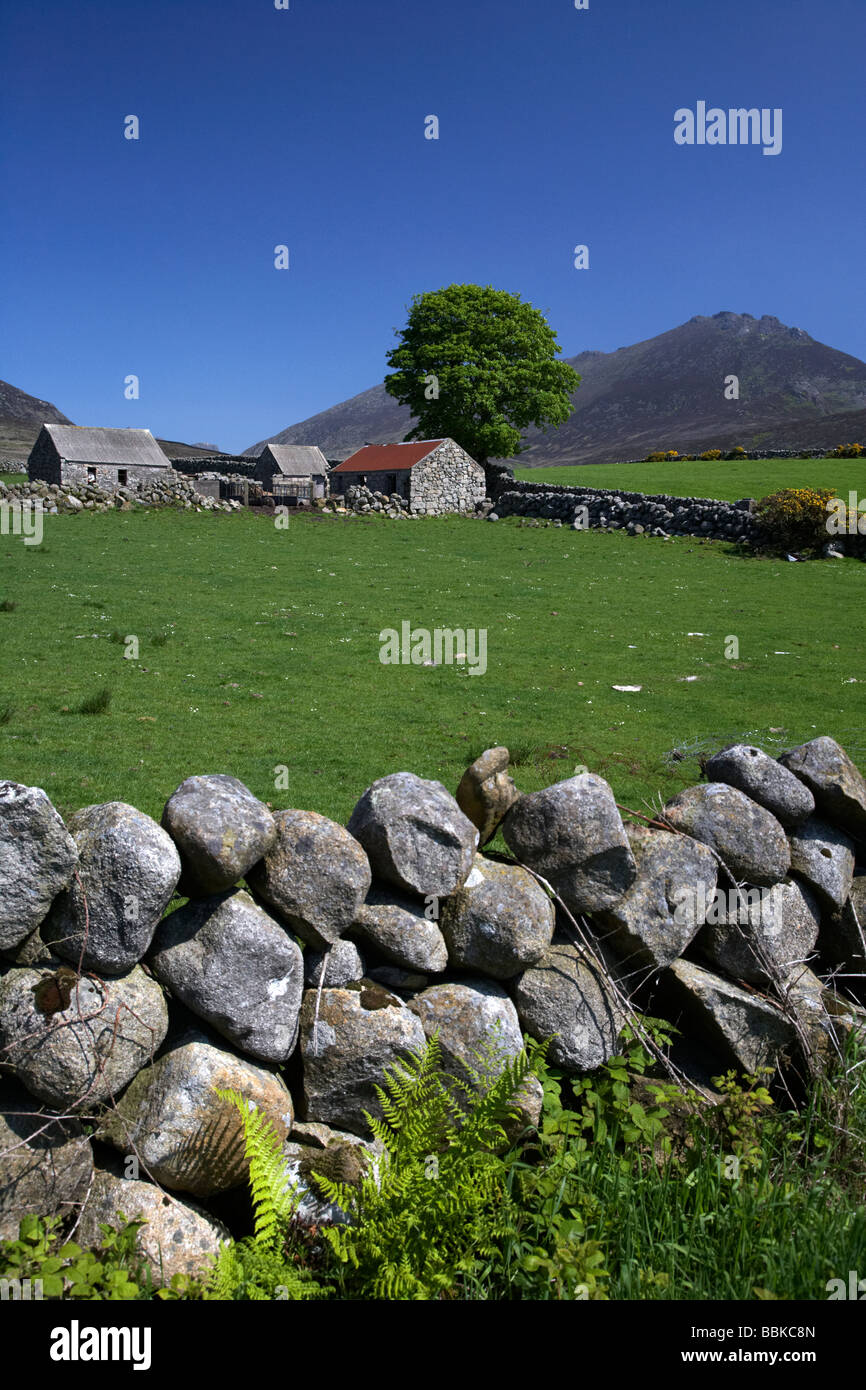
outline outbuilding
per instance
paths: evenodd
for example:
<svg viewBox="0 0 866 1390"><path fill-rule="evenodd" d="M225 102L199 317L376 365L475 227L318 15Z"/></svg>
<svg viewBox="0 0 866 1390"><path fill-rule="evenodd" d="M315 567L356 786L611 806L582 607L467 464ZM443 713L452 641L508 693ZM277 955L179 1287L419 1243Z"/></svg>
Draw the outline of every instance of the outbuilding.
<svg viewBox="0 0 866 1390"><path fill-rule="evenodd" d="M276 498L311 500L328 496L328 462L318 446L287 444L266 444L258 457L252 477L267 491L273 493Z"/></svg>
<svg viewBox="0 0 866 1390"><path fill-rule="evenodd" d="M410 511L430 514L469 511L485 497L485 470L451 438L365 446L331 470L330 481L332 494L341 494L355 484L390 495L395 493L408 500Z"/></svg>
<svg viewBox="0 0 866 1390"><path fill-rule="evenodd" d="M170 462L149 430L77 426L44 423L28 458L29 479L64 485L95 486L109 491L151 483L159 479L169 479L174 475Z"/></svg>

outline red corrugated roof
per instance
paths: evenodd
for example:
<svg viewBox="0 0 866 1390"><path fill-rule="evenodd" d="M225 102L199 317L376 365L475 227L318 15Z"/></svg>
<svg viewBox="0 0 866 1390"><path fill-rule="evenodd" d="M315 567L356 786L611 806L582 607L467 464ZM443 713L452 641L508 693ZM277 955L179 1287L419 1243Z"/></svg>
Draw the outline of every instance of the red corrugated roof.
<svg viewBox="0 0 866 1390"><path fill-rule="evenodd" d="M409 469L433 452L443 441L442 439L413 442L364 446L330 471L334 473L351 473L394 472Z"/></svg>

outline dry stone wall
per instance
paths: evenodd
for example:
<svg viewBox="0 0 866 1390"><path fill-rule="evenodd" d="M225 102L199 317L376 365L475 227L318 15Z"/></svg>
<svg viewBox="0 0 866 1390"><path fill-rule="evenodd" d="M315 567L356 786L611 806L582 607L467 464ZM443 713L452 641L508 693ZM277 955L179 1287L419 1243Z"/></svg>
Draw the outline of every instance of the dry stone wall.
<svg viewBox="0 0 866 1390"><path fill-rule="evenodd" d="M407 771L381 777L363 792L345 827L309 810L272 810L231 775L192 775L167 798L160 824L124 802L85 807L65 824L43 790L6 780L0 791L0 1237L11 1236L25 1212L81 1211L83 1233L122 1212L147 1218L145 1255L164 1276L197 1269L227 1234L212 1204L246 1180L239 1116L215 1096L215 1087L238 1090L271 1120L282 1140L287 1181L302 1192L302 1220L335 1219L304 1178L313 1149L351 1156L359 1173L377 1157L364 1113L380 1114L376 1089L386 1069L438 1031L446 1073L470 1082L482 1048L491 1074L530 1037L551 1040L547 1060L571 1074L589 1073L618 1052L621 1027L643 1009L680 1027L679 1064L696 1085L727 1068L779 1067L789 1085L826 1066L851 1030L866 1028L866 779L837 742L820 736L775 758L748 744L722 749L706 763L706 781L681 791L652 822L623 812L606 780L587 771L526 795L513 784L506 748L489 749L468 769L456 791ZM537 1122L542 1098L537 1081L515 1099L522 1126ZM499 833L510 854L483 849Z"/></svg>
<svg viewBox="0 0 866 1390"><path fill-rule="evenodd" d="M760 528L752 512L753 503L748 499L730 503L709 499L657 495L584 487L557 487L545 484L509 480L495 498L495 509L491 516L502 517L511 515L556 520L582 530L584 525L596 528L662 535L689 535L711 539L722 539L752 544L759 538Z"/></svg>

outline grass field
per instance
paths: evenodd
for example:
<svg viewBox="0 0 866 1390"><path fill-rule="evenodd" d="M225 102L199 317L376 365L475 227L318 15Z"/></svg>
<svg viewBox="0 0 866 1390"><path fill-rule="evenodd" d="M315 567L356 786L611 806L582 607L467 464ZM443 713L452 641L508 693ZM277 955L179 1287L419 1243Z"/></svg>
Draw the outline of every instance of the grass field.
<svg viewBox="0 0 866 1390"><path fill-rule="evenodd" d="M364 787L386 773L406 768L454 788L467 762L492 743L509 745L519 788L533 791L585 765L609 778L620 804L637 809L698 779L697 753L745 737L773 751L825 732L834 735L866 769L866 566L854 560L799 563L750 556L725 543L639 537L448 518L393 522L376 517L296 516L283 531L264 515L144 510L46 518L42 545L0 537L0 777L43 786L64 816L85 804L123 799L159 818L166 797L190 773L231 772L271 805L311 808L344 822ZM546 1092L546 1138L530 1153L510 1156L507 1186L513 1233L454 1271L447 1297L461 1300L574 1299L587 1279L598 1296L627 1300L826 1299L830 1280L862 1268L866 1237L862 1196L865 1112L860 1053L844 1079L802 1116L769 1114L736 1130L746 1156L743 1177L730 1182L719 1160L746 1112L736 1095L699 1125L689 1149L672 1121L672 1159L660 1165L656 1137L641 1137L613 1063L592 1078L589 1141L562 1135L558 1087ZM475 676L464 666L383 665L379 632L406 622L414 628L473 628L487 633L487 670ZM333 1299L381 1297L348 1266L320 1262ZM438 1251L437 1184L423 1183L429 1208L410 1212ZM465 1206L477 1183L471 1154L457 1194ZM407 1247L401 1235L384 1252L392 1263L402 1261ZM578 1082L569 1113L589 1102ZM252 1297L240 1284L229 1298Z"/></svg>
<svg viewBox="0 0 866 1390"><path fill-rule="evenodd" d="M866 499L866 459L786 459L739 462L688 462L617 464L548 468L515 468L515 476L529 481L563 485L613 488L655 494L683 495L732 501L747 497L760 498L783 488L796 487L832 488L847 500L849 490L856 490L860 499Z"/></svg>
<svg viewBox="0 0 866 1390"><path fill-rule="evenodd" d="M310 808L344 821L363 789L378 776L405 768L455 787L465 765L485 747L501 742L513 749L518 786L530 791L568 775L581 763L609 778L620 802L636 808L659 792L665 799L699 775L694 757L668 758L742 736L777 749L825 732L837 738L866 767L866 566L854 561L796 563L744 557L727 544L521 527L514 518L495 525L453 518L392 522L374 518L299 516L282 532L263 516L146 511L46 518L44 543L34 547L8 535L0 543L0 776L44 787L64 815L94 801L126 800L158 818L167 795L189 774L233 773L272 805ZM379 633L406 620L416 627L487 630L487 671L474 677L462 666L382 665ZM79 707L103 691L111 692L105 712L84 714ZM138 660L124 657L126 636L139 638ZM275 768L287 768L287 789L275 790ZM739 658L726 657L726 640L738 638ZM641 685L638 693L616 692L613 685Z"/></svg>

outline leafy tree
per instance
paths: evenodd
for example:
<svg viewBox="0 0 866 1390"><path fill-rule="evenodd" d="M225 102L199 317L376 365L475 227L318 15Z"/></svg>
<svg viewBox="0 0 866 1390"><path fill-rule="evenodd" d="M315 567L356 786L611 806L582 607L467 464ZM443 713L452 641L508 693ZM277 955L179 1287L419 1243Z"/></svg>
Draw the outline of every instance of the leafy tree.
<svg viewBox="0 0 866 1390"><path fill-rule="evenodd" d="M506 458L520 452L520 431L530 425L542 428L563 423L573 410L569 397L582 380L567 363L557 360L558 341L543 314L515 295L486 286L456 285L414 297L401 341L386 357L394 372L385 379L386 390L418 418L418 425L407 435L408 440L451 436L482 465L492 458Z"/></svg>

